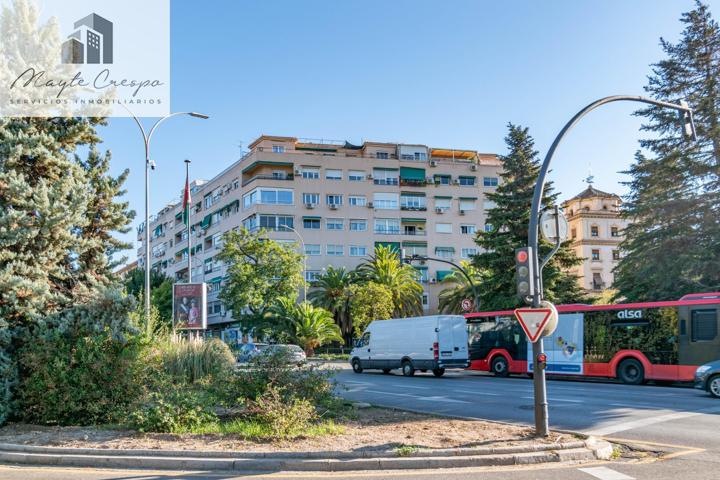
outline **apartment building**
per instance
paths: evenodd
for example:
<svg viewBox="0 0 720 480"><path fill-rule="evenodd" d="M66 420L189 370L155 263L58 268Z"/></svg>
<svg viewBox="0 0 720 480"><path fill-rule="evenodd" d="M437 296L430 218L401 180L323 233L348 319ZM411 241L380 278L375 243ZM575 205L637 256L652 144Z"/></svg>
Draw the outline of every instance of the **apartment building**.
<svg viewBox="0 0 720 480"><path fill-rule="evenodd" d="M192 280L208 283L208 325L215 331L234 321L218 299L226 268L214 258L222 247L222 237L225 232L244 226L250 229L262 228L268 231L268 237L278 241L296 243L306 254L305 280L313 281L329 266L354 268L371 254L377 245L387 245L411 255L415 254L446 259L459 262L478 252L474 239L477 230L490 228L485 222L485 210L492 207L484 195L498 187L501 164L496 155L467 150L432 148L422 145L369 142L357 146L349 143L263 135L249 145L249 152L210 181L193 181L191 217ZM181 202L173 202L153 217L151 223L151 266L180 281L187 279L187 230L183 222ZM434 261L414 262L424 287L423 304L428 313L437 311L439 283L450 271L449 265ZM142 225L138 232L138 241L144 241ZM141 245L138 256L142 265L144 252Z"/></svg>
<svg viewBox="0 0 720 480"><path fill-rule="evenodd" d="M627 219L622 218L620 214L621 199L618 195L601 191L595 188L590 184L583 192L564 202L562 206L567 217L574 249L577 255L585 259L583 263L576 267L574 273L578 275L581 286L591 293L599 293L603 290L611 287L614 279L613 270L621 257L620 244L624 238L624 230L629 223Z"/></svg>

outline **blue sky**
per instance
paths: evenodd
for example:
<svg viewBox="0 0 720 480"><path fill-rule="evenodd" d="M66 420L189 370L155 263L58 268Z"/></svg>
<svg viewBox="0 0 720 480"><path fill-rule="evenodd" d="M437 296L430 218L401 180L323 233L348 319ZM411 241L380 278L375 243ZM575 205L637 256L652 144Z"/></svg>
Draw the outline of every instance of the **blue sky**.
<svg viewBox="0 0 720 480"><path fill-rule="evenodd" d="M692 9L692 0L516 1L323 0L283 1L252 0L195 2L188 0L172 0L171 14L172 111L194 110L211 115L211 120L177 117L160 126L153 140L152 155L158 166L152 178L151 213L179 195L184 182L184 158L192 159L191 177L209 179L239 157L241 148L263 133L343 140L359 143L368 140L422 143L436 147L468 148L503 154L507 121L528 126L542 156L557 133L575 112L594 99L613 94L642 94L651 64L664 57L659 46L660 36L675 42L681 30L680 13ZM583 120L557 152L551 176L564 199L581 191L590 165L598 188L623 194L621 171L629 166L637 149L641 119L630 115L638 106L628 103L607 105ZM112 150L114 172L130 167L127 198L137 213L135 228L144 215L144 185L143 144L133 120L113 117L99 132L104 141L102 148ZM720 0L708 1L716 18L720 15ZM124 237L136 245L134 231Z"/></svg>

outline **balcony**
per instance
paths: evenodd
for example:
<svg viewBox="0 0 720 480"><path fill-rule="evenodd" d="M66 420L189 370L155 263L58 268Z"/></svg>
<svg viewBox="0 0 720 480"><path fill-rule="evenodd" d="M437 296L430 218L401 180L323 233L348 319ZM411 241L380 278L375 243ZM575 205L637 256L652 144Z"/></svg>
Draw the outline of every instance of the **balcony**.
<svg viewBox="0 0 720 480"><path fill-rule="evenodd" d="M382 235L399 235L400 233L400 229L398 228L376 228L374 231L375 234Z"/></svg>
<svg viewBox="0 0 720 480"><path fill-rule="evenodd" d="M399 181L398 178L374 178L372 182L376 185L395 185L395 186L399 185Z"/></svg>
<svg viewBox="0 0 720 480"><path fill-rule="evenodd" d="M257 180L269 180L286 181L290 181L294 180L294 173L288 173L283 175L271 174L258 174L244 180L242 184L243 187Z"/></svg>
<svg viewBox="0 0 720 480"><path fill-rule="evenodd" d="M427 206L425 205L411 204L401 204L401 210L408 211L427 211Z"/></svg>
<svg viewBox="0 0 720 480"><path fill-rule="evenodd" d="M422 180L418 179L412 179L402 178L400 181L400 185L402 186L421 187L426 186L428 183L427 179L423 178Z"/></svg>
<svg viewBox="0 0 720 480"><path fill-rule="evenodd" d="M426 236L427 234L426 230L422 230L411 228L405 227L403 230L403 235L412 236Z"/></svg>

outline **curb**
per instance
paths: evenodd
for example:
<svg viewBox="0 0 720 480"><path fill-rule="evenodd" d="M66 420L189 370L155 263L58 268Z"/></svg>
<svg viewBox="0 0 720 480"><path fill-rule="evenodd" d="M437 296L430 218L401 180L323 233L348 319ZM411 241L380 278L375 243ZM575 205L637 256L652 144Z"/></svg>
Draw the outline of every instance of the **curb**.
<svg viewBox="0 0 720 480"><path fill-rule="evenodd" d="M319 471L329 472L363 470L423 469L521 465L547 463L587 461L610 458L613 448L608 442L592 438L584 441L521 447L441 449L435 450L422 449L402 458L392 451L331 452L233 452L134 450L79 449L8 444L0 444L0 463L102 468L185 470L282 471Z"/></svg>

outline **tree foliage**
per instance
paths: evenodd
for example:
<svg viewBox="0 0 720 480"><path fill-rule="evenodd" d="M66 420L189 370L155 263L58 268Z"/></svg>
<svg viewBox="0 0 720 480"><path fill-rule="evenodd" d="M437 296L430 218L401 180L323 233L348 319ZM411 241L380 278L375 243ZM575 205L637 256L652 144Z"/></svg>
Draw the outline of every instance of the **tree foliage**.
<svg viewBox="0 0 720 480"><path fill-rule="evenodd" d="M616 269L614 286L622 297L632 301L675 300L688 293L720 290L720 27L712 17L708 6L697 0L695 8L681 17L684 29L677 44L661 39L661 46L667 57L654 65L646 90L655 99L671 102L685 99L694 112L698 142L692 142L683 137L682 126L673 110L652 106L636 112L647 120L642 129L653 134L639 143L645 151L636 153L635 162L628 171L630 192L625 198L624 213L632 222L625 230L625 240L621 246L624 254Z"/></svg>
<svg viewBox="0 0 720 480"><path fill-rule="evenodd" d="M474 287L468 280L458 269L453 268L452 273L443 278L442 284L445 288L439 293L439 304L438 308L440 312L454 314L462 314L464 311L461 304L463 300L468 299L473 300L477 291L478 294L485 279L477 269L468 261L462 261L461 266L473 280Z"/></svg>
<svg viewBox="0 0 720 480"><path fill-rule="evenodd" d="M331 312L340 328L341 332L346 344L352 343L353 329L353 318L350 313L350 288L356 278L354 272L348 271L343 267L338 267L328 266L325 272L315 281L311 285L312 289L308 295L308 300L314 304Z"/></svg>
<svg viewBox="0 0 720 480"><path fill-rule="evenodd" d="M255 329L260 332L272 332L274 326L268 323L266 314L271 306L284 298L297 299L298 290L303 284L303 257L292 248L264 237L264 231L251 232L242 227L239 231L232 231L225 234L223 249L217 258L227 263L227 280L220 293L219 297L241 323L242 329L246 332Z"/></svg>
<svg viewBox="0 0 720 480"><path fill-rule="evenodd" d="M529 220L533 193L540 166L540 159L527 128L509 124L506 143L510 152L501 158L503 164L502 181L495 191L487 194L487 198L496 205L488 211L486 222L492 226L491 231L479 231L475 242L481 247L481 253L472 258L473 267L483 273L484 281L480 287L481 309L486 310L500 310L514 308L523 305L516 295L514 254L516 249L527 245ZM567 273L568 269L580 263L582 259L578 258L570 247L570 242L565 242L543 271L544 294L546 299L558 303L575 303L585 301L585 296L574 275ZM558 195L553 190L552 182L547 181L540 209L548 209L555 205ZM540 258L546 255L553 247L546 242L540 241Z"/></svg>
<svg viewBox="0 0 720 480"><path fill-rule="evenodd" d="M292 341L297 342L305 351L308 356L313 356L315 348L334 341L343 342L341 332L332 315L328 310L314 305L306 300L299 304L290 298L283 298L278 300L269 312L279 329L284 330Z"/></svg>
<svg viewBox="0 0 720 480"><path fill-rule="evenodd" d="M393 292L385 285L377 283L371 281L363 284L353 284L349 288L350 307L349 305L350 315L353 320L353 326L355 335L360 336L372 320L380 320L392 318L394 313Z"/></svg>

